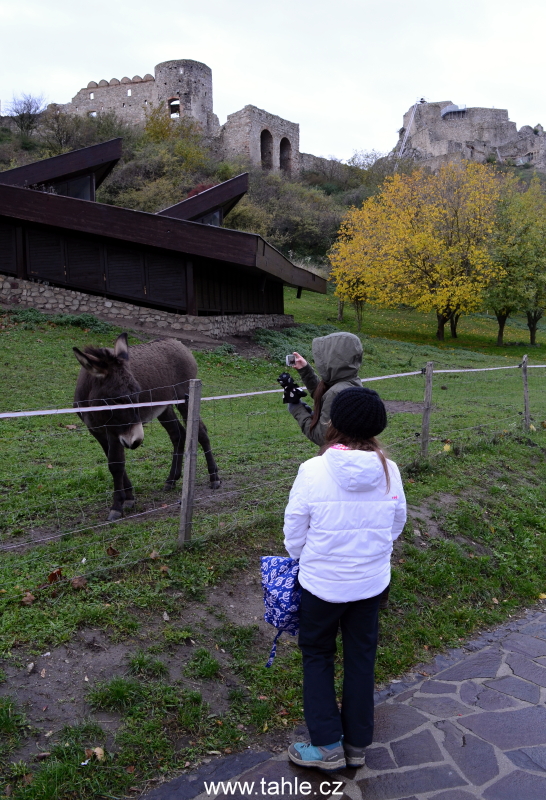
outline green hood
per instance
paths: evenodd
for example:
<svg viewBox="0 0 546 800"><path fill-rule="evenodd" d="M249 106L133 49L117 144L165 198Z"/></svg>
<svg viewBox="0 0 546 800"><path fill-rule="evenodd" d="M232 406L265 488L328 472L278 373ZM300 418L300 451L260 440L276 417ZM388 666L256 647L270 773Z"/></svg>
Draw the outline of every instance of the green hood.
<svg viewBox="0 0 546 800"><path fill-rule="evenodd" d="M328 384L332 384L357 377L362 361L363 350L361 341L356 335L346 332L336 332L326 336L314 339L312 343L312 352L317 370L323 381Z"/></svg>

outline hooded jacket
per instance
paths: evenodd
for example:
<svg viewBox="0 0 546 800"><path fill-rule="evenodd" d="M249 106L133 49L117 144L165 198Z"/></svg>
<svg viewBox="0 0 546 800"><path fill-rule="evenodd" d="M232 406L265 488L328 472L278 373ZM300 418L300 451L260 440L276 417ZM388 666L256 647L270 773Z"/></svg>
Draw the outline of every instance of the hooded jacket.
<svg viewBox="0 0 546 800"><path fill-rule="evenodd" d="M299 581L303 587L322 600L339 603L373 597L381 593L390 583L390 558L394 540L400 535L406 520L406 502L399 470L395 463L388 460L390 488L388 492L384 470L378 455L373 452L329 448L324 454L304 462L300 467L285 511L284 542L290 557L300 560Z"/></svg>
<svg viewBox="0 0 546 800"><path fill-rule="evenodd" d="M289 405L290 412L298 422L304 434L313 442L319 446L324 444L326 431L330 418L330 409L335 396L344 389L352 387L361 387L362 383L358 376L358 371L361 367L363 350L361 341L356 335L345 332L336 332L323 337L315 338L312 343L312 353L320 378L309 364L298 371L312 398L321 379L331 387L323 395L320 417L314 429L310 430L312 414L303 403Z"/></svg>

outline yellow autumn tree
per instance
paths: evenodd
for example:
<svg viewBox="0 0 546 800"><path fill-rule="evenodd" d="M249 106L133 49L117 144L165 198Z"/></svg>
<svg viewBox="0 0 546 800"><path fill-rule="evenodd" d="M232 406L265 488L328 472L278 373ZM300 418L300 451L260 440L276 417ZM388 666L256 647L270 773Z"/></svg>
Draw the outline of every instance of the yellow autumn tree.
<svg viewBox="0 0 546 800"><path fill-rule="evenodd" d="M459 315L480 308L483 293L500 268L491 255L490 242L495 220L495 212L502 181L491 166L469 162L444 164L435 175L418 170L409 175L396 175L386 180L381 192L365 201L360 209L352 208L342 225L339 238L330 253L332 273L340 299L351 302L364 296L371 305L390 308L405 304L424 312L437 311L437 338L443 341L445 324L449 321L454 336Z"/></svg>

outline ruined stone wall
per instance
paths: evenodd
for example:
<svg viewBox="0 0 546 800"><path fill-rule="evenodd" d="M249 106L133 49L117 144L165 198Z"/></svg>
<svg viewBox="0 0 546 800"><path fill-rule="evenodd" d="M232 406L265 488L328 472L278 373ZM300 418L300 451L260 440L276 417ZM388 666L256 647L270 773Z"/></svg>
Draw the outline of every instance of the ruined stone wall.
<svg viewBox="0 0 546 800"><path fill-rule="evenodd" d="M406 130L410 129L404 153L434 170L447 161L466 159L484 162L490 159L513 162L519 164L528 162L540 170L546 170L546 138L540 125L534 129L525 125L518 131L515 123L510 121L507 109L474 108L462 109L442 116L442 110L454 105L450 100L436 103L418 103L412 123L413 106L403 117L404 125L399 134L399 149Z"/></svg>
<svg viewBox="0 0 546 800"><path fill-rule="evenodd" d="M299 125L251 105L247 105L243 109L228 116L225 125L221 128L222 145L226 157L243 156L252 164L265 166L274 170L278 170L282 168L281 155L281 141L288 141L290 151L289 166L285 167L287 172L297 173L300 168L299 135ZM262 134L267 131L271 136L271 165L263 164Z"/></svg>
<svg viewBox="0 0 546 800"><path fill-rule="evenodd" d="M136 329L140 327L164 331L165 335L177 332L198 332L216 338L248 332L260 327L280 327L294 324L292 315L270 314L266 315L252 314L207 317L201 316L181 315L139 306L98 296L89 295L76 291L6 276L0 274L0 303L13 306L32 307L44 312L54 314L60 313L73 314L90 313L98 318L119 326Z"/></svg>
<svg viewBox="0 0 546 800"><path fill-rule="evenodd" d="M117 115L132 123L143 123L145 119L145 107L157 101L155 81L152 75L146 74L143 79L135 75L132 80L126 77L119 80L114 78L109 81L101 80L98 84L92 80L85 89L81 89L70 102L63 107L64 112L77 114L83 116L94 116L100 112L115 111Z"/></svg>

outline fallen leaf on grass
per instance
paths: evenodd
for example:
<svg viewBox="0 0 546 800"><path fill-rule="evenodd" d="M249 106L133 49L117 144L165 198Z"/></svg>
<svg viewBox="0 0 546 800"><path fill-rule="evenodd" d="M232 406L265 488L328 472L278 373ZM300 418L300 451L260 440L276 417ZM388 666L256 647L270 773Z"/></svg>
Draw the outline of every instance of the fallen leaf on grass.
<svg viewBox="0 0 546 800"><path fill-rule="evenodd" d="M149 555L149 558L154 560L160 557L160 553L154 549Z"/></svg>
<svg viewBox="0 0 546 800"><path fill-rule="evenodd" d="M89 682L88 676L86 674L84 677L84 682Z"/></svg>
<svg viewBox="0 0 546 800"><path fill-rule="evenodd" d="M266 700L270 699L268 697L263 695L259 695L257 699L260 700Z"/></svg>
<svg viewBox="0 0 546 800"><path fill-rule="evenodd" d="M217 750L210 750L212 751L207 751L207 754L210 755L221 755L221 752Z"/></svg>
<svg viewBox="0 0 546 800"><path fill-rule="evenodd" d="M53 730L50 730L44 734L45 738L48 738L53 735Z"/></svg>
<svg viewBox="0 0 546 800"><path fill-rule="evenodd" d="M265 722L262 730L264 733L268 730L268 726L267 721L266 724Z"/></svg>
<svg viewBox="0 0 546 800"><path fill-rule="evenodd" d="M126 767L126 772L130 774L134 773L135 769L135 766L131 765Z"/></svg>
<svg viewBox="0 0 546 800"><path fill-rule="evenodd" d="M107 555L114 557L119 555L119 551L114 548L115 547L109 546L106 551Z"/></svg>
<svg viewBox="0 0 546 800"><path fill-rule="evenodd" d="M54 570L49 574L47 579L49 584L51 584L61 580L62 576L62 568L58 568Z"/></svg>
<svg viewBox="0 0 546 800"><path fill-rule="evenodd" d="M164 621L168 621L171 619L166 611L164 611L162 616Z"/></svg>
<svg viewBox="0 0 546 800"><path fill-rule="evenodd" d="M24 775L22 780L23 784L23 785L27 785L27 786L31 784L34 777L32 773L27 773L29 774Z"/></svg>
<svg viewBox="0 0 546 800"><path fill-rule="evenodd" d="M46 671L44 667L40 672L40 676L43 678L45 678L46 675Z"/></svg>
<svg viewBox="0 0 546 800"><path fill-rule="evenodd" d="M6 785L4 789L4 795L7 797L11 797L12 793L13 790L11 785Z"/></svg>
<svg viewBox="0 0 546 800"><path fill-rule="evenodd" d="M232 749L228 747L229 748L225 748L224 751L226 754L230 754L232 753Z"/></svg>
<svg viewBox="0 0 546 800"><path fill-rule="evenodd" d="M497 605L498 603L499 605L499 602L497 598L492 598L492 603Z"/></svg>
<svg viewBox="0 0 546 800"><path fill-rule="evenodd" d="M104 749L100 747L95 747L94 749L93 747L93 752L99 762L105 759Z"/></svg>
<svg viewBox="0 0 546 800"><path fill-rule="evenodd" d="M77 425L69 424L71 425L66 425L65 427L70 430L76 430L78 426Z"/></svg>
<svg viewBox="0 0 546 800"><path fill-rule="evenodd" d="M53 469L53 465L52 464L48 464L47 467L47 468L52 469Z"/></svg>
<svg viewBox="0 0 546 800"><path fill-rule="evenodd" d="M36 598L30 592L26 592L21 601L22 604L25 605L29 606L33 603Z"/></svg>
<svg viewBox="0 0 546 800"><path fill-rule="evenodd" d="M166 574L169 572L169 568L166 564L161 565L161 566L159 571L165 574Z"/></svg>
<svg viewBox="0 0 546 800"><path fill-rule="evenodd" d="M77 590L85 588L87 585L87 580L85 577L81 576L76 576L78 577L73 578L71 582L72 587Z"/></svg>
<svg viewBox="0 0 546 800"><path fill-rule="evenodd" d="M35 669L35 665L34 662L30 662L27 666L26 668L27 670L27 674L31 674L34 670Z"/></svg>
<svg viewBox="0 0 546 800"><path fill-rule="evenodd" d="M35 755L35 759L38 760L43 760L49 757L52 754L48 751L44 751L39 753Z"/></svg>
<svg viewBox="0 0 546 800"><path fill-rule="evenodd" d="M546 595L545 593L541 593L540 595L539 593L539 599L543 599L542 600L546 599Z"/></svg>

